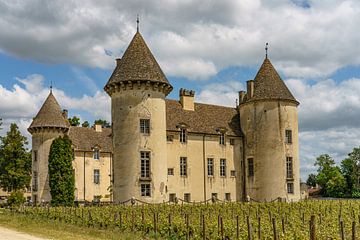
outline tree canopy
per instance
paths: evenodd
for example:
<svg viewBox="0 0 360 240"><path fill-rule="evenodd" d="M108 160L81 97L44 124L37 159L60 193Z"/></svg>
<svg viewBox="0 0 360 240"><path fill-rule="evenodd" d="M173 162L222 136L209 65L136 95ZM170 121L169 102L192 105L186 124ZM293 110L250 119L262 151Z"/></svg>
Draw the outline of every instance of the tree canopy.
<svg viewBox="0 0 360 240"><path fill-rule="evenodd" d="M80 118L76 116L71 117L73 118L68 118L68 120L71 126L79 126L80 124Z"/></svg>
<svg viewBox="0 0 360 240"><path fill-rule="evenodd" d="M105 120L101 119L97 119L99 120L95 120L94 123L95 124L103 125L101 126L104 128L110 128L111 126L111 124Z"/></svg>
<svg viewBox="0 0 360 240"><path fill-rule="evenodd" d="M28 143L26 137L21 134L16 124L12 123L9 130L4 137L0 137L1 142L0 145L0 185L3 190L8 191L12 191L21 190L27 187L29 187L31 178L31 155L26 148L26 146Z"/></svg>
<svg viewBox="0 0 360 240"><path fill-rule="evenodd" d="M72 143L68 136L63 136L65 137L60 137L54 140L50 148L49 157L48 169L49 175L49 180L50 192L52 200L51 201L53 205L72 205L74 201L75 181L74 171L72 166L73 156L72 147Z"/></svg>

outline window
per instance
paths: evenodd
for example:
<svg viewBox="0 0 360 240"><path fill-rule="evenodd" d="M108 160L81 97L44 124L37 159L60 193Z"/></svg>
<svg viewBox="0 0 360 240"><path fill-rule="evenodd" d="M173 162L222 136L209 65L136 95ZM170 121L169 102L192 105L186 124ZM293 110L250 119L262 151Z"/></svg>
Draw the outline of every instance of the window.
<svg viewBox="0 0 360 240"><path fill-rule="evenodd" d="M38 151L36 150L33 151L34 158L34 162L37 162L38 156Z"/></svg>
<svg viewBox="0 0 360 240"><path fill-rule="evenodd" d="M182 143L186 143L187 139L186 138L186 129L181 129L180 132L180 142Z"/></svg>
<svg viewBox="0 0 360 240"><path fill-rule="evenodd" d="M37 171L33 171L33 184L32 189L33 191L37 191L38 183L38 176Z"/></svg>
<svg viewBox="0 0 360 240"><path fill-rule="evenodd" d="M220 133L220 136L219 141L220 145L225 145L225 134L224 133Z"/></svg>
<svg viewBox="0 0 360 240"><path fill-rule="evenodd" d="M100 170L98 169L94 169L94 182L95 184L99 184L100 182Z"/></svg>
<svg viewBox="0 0 360 240"><path fill-rule="evenodd" d="M287 183L287 193L292 194L294 193L294 184L292 183Z"/></svg>
<svg viewBox="0 0 360 240"><path fill-rule="evenodd" d="M95 160L99 160L100 158L100 154L99 149L94 149L93 153L93 157Z"/></svg>
<svg viewBox="0 0 360 240"><path fill-rule="evenodd" d="M140 133L146 134L150 134L150 120L148 119L140 119Z"/></svg>
<svg viewBox="0 0 360 240"><path fill-rule="evenodd" d="M226 159L220 159L220 175L221 177L225 177L226 175Z"/></svg>
<svg viewBox="0 0 360 240"><path fill-rule="evenodd" d="M214 169L213 158L208 158L207 160L207 164L208 176L213 176L214 174Z"/></svg>
<svg viewBox="0 0 360 240"><path fill-rule="evenodd" d="M151 195L151 189L150 184L141 184L141 196L150 197Z"/></svg>
<svg viewBox="0 0 360 240"><path fill-rule="evenodd" d="M186 202L190 202L191 201L191 197L190 193L184 193L184 201Z"/></svg>
<svg viewBox="0 0 360 240"><path fill-rule="evenodd" d="M167 135L167 141L169 142L173 142L174 135Z"/></svg>
<svg viewBox="0 0 360 240"><path fill-rule="evenodd" d="M253 158L249 158L248 161L248 175L249 177L254 176L254 163Z"/></svg>
<svg viewBox="0 0 360 240"><path fill-rule="evenodd" d="M168 174L169 176L173 176L174 174L174 168L168 168Z"/></svg>
<svg viewBox="0 0 360 240"><path fill-rule="evenodd" d="M229 193L225 193L225 200L227 201L231 201L231 194Z"/></svg>
<svg viewBox="0 0 360 240"><path fill-rule="evenodd" d="M217 195L218 197L217 193L212 193L212 199L218 199L218 198Z"/></svg>
<svg viewBox="0 0 360 240"><path fill-rule="evenodd" d="M146 151L142 151L140 152L141 162L141 177L144 178L149 178L150 176L150 152Z"/></svg>
<svg viewBox="0 0 360 240"><path fill-rule="evenodd" d="M187 175L187 158L185 157L180 157L180 176L186 177Z"/></svg>
<svg viewBox="0 0 360 240"><path fill-rule="evenodd" d="M293 178L293 158L291 157L286 157L286 177L289 178Z"/></svg>
<svg viewBox="0 0 360 240"><path fill-rule="evenodd" d="M170 193L169 196L169 202L175 202L176 196L176 194L174 193Z"/></svg>
<svg viewBox="0 0 360 240"><path fill-rule="evenodd" d="M235 170L231 170L230 173L231 178L232 177L236 177L236 171Z"/></svg>
<svg viewBox="0 0 360 240"><path fill-rule="evenodd" d="M285 130L285 142L288 144L292 144L292 130Z"/></svg>
<svg viewBox="0 0 360 240"><path fill-rule="evenodd" d="M231 138L230 141L230 145L234 145L235 143L235 139Z"/></svg>

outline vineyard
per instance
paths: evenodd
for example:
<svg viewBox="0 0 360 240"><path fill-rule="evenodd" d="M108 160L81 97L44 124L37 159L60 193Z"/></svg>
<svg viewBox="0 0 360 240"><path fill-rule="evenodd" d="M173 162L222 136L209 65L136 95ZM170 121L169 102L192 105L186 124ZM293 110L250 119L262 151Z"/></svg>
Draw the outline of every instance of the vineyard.
<svg viewBox="0 0 360 240"><path fill-rule="evenodd" d="M91 228L114 229L131 232L139 232L149 237L167 239L302 239L356 239L356 234L360 234L360 201L350 200L342 200L340 201L304 201L296 203L233 203L201 204L172 204L144 205L117 205L82 207L23 207L15 211L14 214L21 214L33 219L41 219L49 221L59 221Z"/></svg>

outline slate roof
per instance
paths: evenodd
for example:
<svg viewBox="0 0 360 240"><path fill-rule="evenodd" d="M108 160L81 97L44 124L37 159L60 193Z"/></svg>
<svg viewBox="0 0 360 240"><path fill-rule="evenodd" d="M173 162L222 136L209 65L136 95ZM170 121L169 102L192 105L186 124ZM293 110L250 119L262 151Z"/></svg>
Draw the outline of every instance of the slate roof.
<svg viewBox="0 0 360 240"><path fill-rule="evenodd" d="M240 123L240 119L239 114L236 108L212 105L209 104L195 103L194 110L195 111L183 110L182 106L180 102L175 100L166 99L166 112L167 130L174 131L179 131L178 124L185 124L188 126L187 131L190 132L197 133L218 134L217 129L222 128L226 128L227 130L226 134L233 136L241 136Z"/></svg>
<svg viewBox="0 0 360 240"><path fill-rule="evenodd" d="M122 58L117 65L104 89L106 90L113 84L122 82L135 81L147 81L160 83L164 83L171 86L167 79L153 55L144 40L140 32L136 32L131 42L125 52Z"/></svg>
<svg viewBox="0 0 360 240"><path fill-rule="evenodd" d="M263 63L258 72L254 80L254 96L249 100L272 99L280 99L296 101L296 100L283 81L273 66L270 60L266 58Z"/></svg>
<svg viewBox="0 0 360 240"><path fill-rule="evenodd" d="M51 91L41 108L36 116L33 120L28 130L31 131L35 128L48 127L50 127L69 128L70 124L69 124L68 120L63 117L62 111L60 106Z"/></svg>
<svg viewBox="0 0 360 240"><path fill-rule="evenodd" d="M102 132L96 132L93 128L77 127L71 126L68 134L72 142L75 147L75 150L90 151L92 151L94 147L98 147L100 151L105 152L112 152L112 147L111 128L102 128Z"/></svg>

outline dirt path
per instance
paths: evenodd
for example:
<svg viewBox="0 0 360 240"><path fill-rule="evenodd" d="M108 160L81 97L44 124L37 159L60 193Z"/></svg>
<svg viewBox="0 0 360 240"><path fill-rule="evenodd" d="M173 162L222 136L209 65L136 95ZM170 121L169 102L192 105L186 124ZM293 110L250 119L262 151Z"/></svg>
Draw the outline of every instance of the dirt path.
<svg viewBox="0 0 360 240"><path fill-rule="evenodd" d="M3 240L45 240L42 238L40 238L32 236L28 234L19 232L9 229L5 228L0 226L0 239Z"/></svg>

